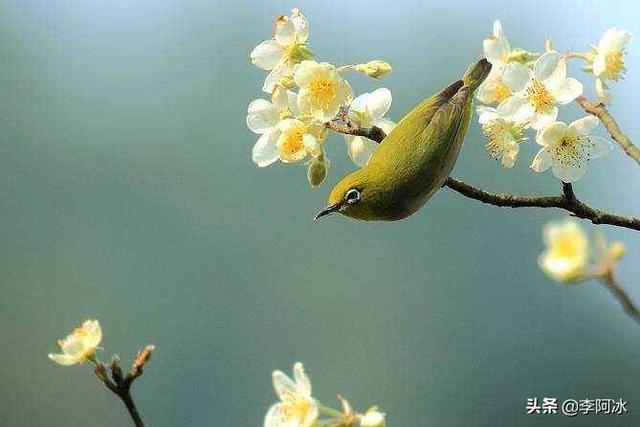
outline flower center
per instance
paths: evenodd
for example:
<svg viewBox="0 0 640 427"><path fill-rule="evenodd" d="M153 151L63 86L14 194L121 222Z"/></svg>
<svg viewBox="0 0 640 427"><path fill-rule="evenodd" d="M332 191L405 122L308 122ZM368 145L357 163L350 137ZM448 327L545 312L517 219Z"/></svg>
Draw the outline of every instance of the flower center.
<svg viewBox="0 0 640 427"><path fill-rule="evenodd" d="M605 58L605 65L607 74L609 74L611 79L616 80L620 79L620 75L624 70L624 51L617 51L607 55Z"/></svg>
<svg viewBox="0 0 640 427"><path fill-rule="evenodd" d="M335 83L328 79L323 77L319 77L312 82L310 86L310 92L313 98L320 101L326 102L335 96Z"/></svg>
<svg viewBox="0 0 640 427"><path fill-rule="evenodd" d="M578 239L573 236L565 236L555 241L553 247L553 253L555 257L561 258L565 258L569 259L578 257L582 252L582 246L579 239Z"/></svg>
<svg viewBox="0 0 640 427"><path fill-rule="evenodd" d="M500 102L506 99L511 95L511 91L509 87L505 83L499 80L491 84L490 89L492 93L493 91L494 97L494 102Z"/></svg>
<svg viewBox="0 0 640 427"><path fill-rule="evenodd" d="M294 161L300 159L300 154L304 152L303 133L301 129L296 129L285 132L282 136L282 138L278 148L281 159L285 161Z"/></svg>
<svg viewBox="0 0 640 427"><path fill-rule="evenodd" d="M311 408L311 403L309 400L296 395L291 395L286 398L283 407L283 413L282 418L284 422L291 421L297 421L301 422L304 421Z"/></svg>
<svg viewBox="0 0 640 427"><path fill-rule="evenodd" d="M565 135L560 141L555 148L555 158L561 165L575 167L579 165L581 160L586 154L581 144L578 143L582 140L580 136L575 136Z"/></svg>
<svg viewBox="0 0 640 427"><path fill-rule="evenodd" d="M555 101L553 97L544 85L543 83L536 79L534 79L527 88L527 97L537 113L541 113L548 112L553 106Z"/></svg>

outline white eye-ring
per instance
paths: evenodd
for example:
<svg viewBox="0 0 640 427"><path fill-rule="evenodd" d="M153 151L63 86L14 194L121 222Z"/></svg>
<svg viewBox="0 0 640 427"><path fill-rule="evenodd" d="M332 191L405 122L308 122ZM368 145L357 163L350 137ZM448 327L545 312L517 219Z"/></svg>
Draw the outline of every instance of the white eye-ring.
<svg viewBox="0 0 640 427"><path fill-rule="evenodd" d="M344 197L345 202L349 205L353 205L357 203L361 200L361 192L357 189L351 189L346 192L346 193Z"/></svg>

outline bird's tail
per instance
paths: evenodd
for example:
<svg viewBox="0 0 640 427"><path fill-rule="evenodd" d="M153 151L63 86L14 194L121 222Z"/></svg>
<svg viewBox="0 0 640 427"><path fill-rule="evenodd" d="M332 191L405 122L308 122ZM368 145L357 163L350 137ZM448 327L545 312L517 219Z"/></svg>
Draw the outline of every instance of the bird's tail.
<svg viewBox="0 0 640 427"><path fill-rule="evenodd" d="M469 67L465 73L462 78L465 86L470 88L473 93L490 73L492 66L484 57L477 62L473 64Z"/></svg>

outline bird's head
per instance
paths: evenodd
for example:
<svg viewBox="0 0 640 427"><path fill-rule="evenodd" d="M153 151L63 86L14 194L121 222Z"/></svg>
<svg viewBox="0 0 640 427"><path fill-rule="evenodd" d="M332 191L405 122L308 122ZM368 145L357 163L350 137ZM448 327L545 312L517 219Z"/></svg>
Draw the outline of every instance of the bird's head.
<svg viewBox="0 0 640 427"><path fill-rule="evenodd" d="M378 219L376 214L379 210L380 187L370 175L366 167L355 171L345 177L334 187L329 196L327 206L317 213L315 220L320 219L334 212L350 217L363 220L371 220Z"/></svg>

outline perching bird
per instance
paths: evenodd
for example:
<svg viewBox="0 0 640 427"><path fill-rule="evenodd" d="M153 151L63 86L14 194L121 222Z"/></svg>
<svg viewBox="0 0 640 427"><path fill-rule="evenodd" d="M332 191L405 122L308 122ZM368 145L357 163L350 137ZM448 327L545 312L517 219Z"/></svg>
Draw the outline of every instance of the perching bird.
<svg viewBox="0 0 640 427"><path fill-rule="evenodd" d="M463 77L422 102L404 117L380 144L366 165L343 178L333 189L328 199L328 205L316 215L315 220L336 212L349 217L365 220L399 220L412 215L444 184L454 166L462 145L471 117L474 92L491 71L491 64L485 59L481 59L467 70Z"/></svg>

